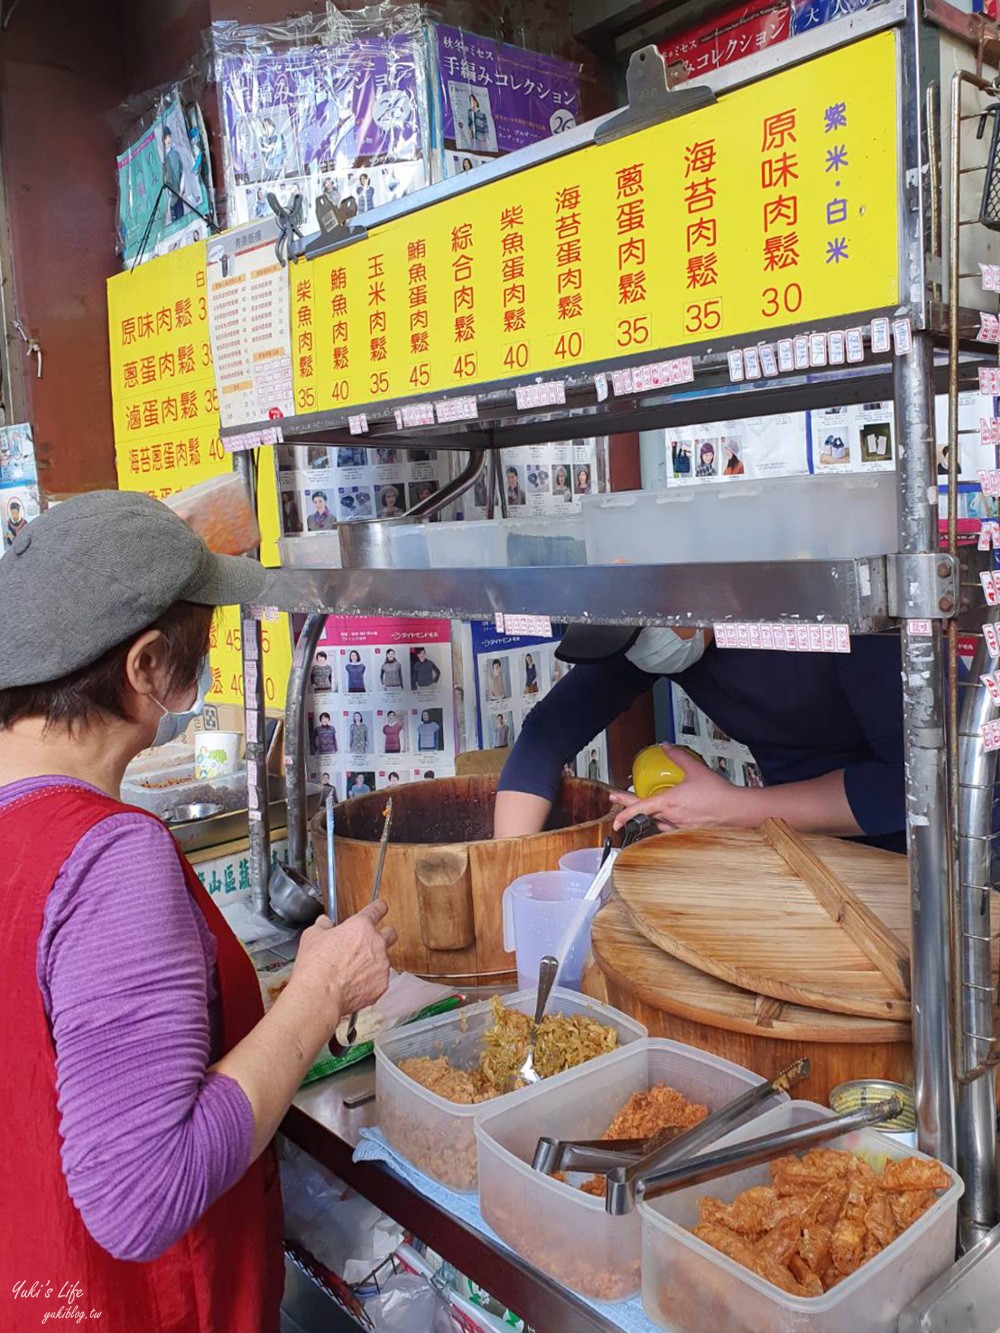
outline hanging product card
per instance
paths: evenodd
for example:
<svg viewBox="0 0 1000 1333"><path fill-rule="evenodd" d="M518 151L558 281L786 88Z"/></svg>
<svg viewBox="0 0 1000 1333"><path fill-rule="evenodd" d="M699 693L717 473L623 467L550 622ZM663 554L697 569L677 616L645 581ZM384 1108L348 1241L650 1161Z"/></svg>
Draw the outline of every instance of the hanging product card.
<svg viewBox="0 0 1000 1333"><path fill-rule="evenodd" d="M892 402L855 405L810 412L810 432L813 470L817 472L861 472L891 470L895 469L894 416Z"/></svg>
<svg viewBox="0 0 1000 1333"><path fill-rule="evenodd" d="M864 362L864 342L862 330L858 328L847 329L845 334L846 344L846 359L848 363L853 364Z"/></svg>
<svg viewBox="0 0 1000 1333"><path fill-rule="evenodd" d="M789 373L795 370L793 343L791 339L780 339L777 344L777 356L778 368L781 373Z"/></svg>
<svg viewBox="0 0 1000 1333"><path fill-rule="evenodd" d="M696 751L709 767L735 785L747 787L763 787L763 781L760 771L749 749L734 741L703 712L693 702L678 684L671 680L670 687L672 705L674 738L677 744Z"/></svg>
<svg viewBox="0 0 1000 1333"><path fill-rule="evenodd" d="M870 329L871 345L873 354L884 354L889 352L891 344L890 339L890 321L882 316L872 320Z"/></svg>
<svg viewBox="0 0 1000 1333"><path fill-rule="evenodd" d="M827 363L827 336L823 333L816 333L809 336L809 361L810 367L824 367Z"/></svg>
<svg viewBox="0 0 1000 1333"><path fill-rule="evenodd" d="M40 500L32 428L27 424L0 427L0 533L0 556L11 545L20 533L40 512Z"/></svg>
<svg viewBox="0 0 1000 1333"><path fill-rule="evenodd" d="M513 746L530 711L570 669L553 655L560 639L551 636L517 635L510 632L510 618L505 617L505 632L498 632L493 622L472 622L464 641L470 650L464 656L466 664L464 686L467 696L471 689L475 702L475 721L480 749L503 749ZM606 740L603 733L577 756L573 769L577 776L608 781Z"/></svg>
<svg viewBox="0 0 1000 1333"><path fill-rule="evenodd" d="M375 447L310 445L306 446L282 445L276 451L283 531L286 536L317 532L333 532L337 523L360 519L397 517L436 493L449 475L447 456L432 449L407 449L388 445Z"/></svg>
<svg viewBox="0 0 1000 1333"><path fill-rule="evenodd" d="M1000 624L988 622L982 626L985 641L991 657L995 658L1000 657Z"/></svg>
<svg viewBox="0 0 1000 1333"><path fill-rule="evenodd" d="M808 369L810 364L809 355L809 338L804 335L798 335L793 340L794 370L799 371Z"/></svg>
<svg viewBox="0 0 1000 1333"><path fill-rule="evenodd" d="M449 621L396 618L329 617L315 652L307 688L308 774L325 791L332 787L340 800L412 781L453 775L456 740L452 687L451 626Z"/></svg>
<svg viewBox="0 0 1000 1333"><path fill-rule="evenodd" d="M293 415L289 273L278 261L275 246L279 233L277 219L269 219L211 238L207 245L208 310L213 360L222 426L226 428ZM297 354L308 358L312 353L304 349Z"/></svg>
<svg viewBox="0 0 1000 1333"><path fill-rule="evenodd" d="M743 355L742 350L737 349L729 352L727 355L729 370L729 374L731 382L742 382L745 377Z"/></svg>
<svg viewBox="0 0 1000 1333"><path fill-rule="evenodd" d="M590 439L524 447L501 452L501 479L509 518L520 518L547 515L563 517L580 512L582 497L602 491L607 441ZM487 478L484 474L476 482L472 490L459 500L458 505L464 518L485 518L488 510ZM582 552L566 563L584 563ZM527 558L523 563L534 563Z"/></svg>
<svg viewBox="0 0 1000 1333"><path fill-rule="evenodd" d="M717 479L795 475L808 473L807 428L806 413L751 417L670 429L664 432L667 485L675 485Z"/></svg>

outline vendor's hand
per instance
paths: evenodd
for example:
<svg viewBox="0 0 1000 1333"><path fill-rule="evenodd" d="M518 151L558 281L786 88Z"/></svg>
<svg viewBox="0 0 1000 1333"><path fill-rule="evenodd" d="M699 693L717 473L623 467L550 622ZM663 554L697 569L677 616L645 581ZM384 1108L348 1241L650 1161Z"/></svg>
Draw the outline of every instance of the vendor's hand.
<svg viewBox="0 0 1000 1333"><path fill-rule="evenodd" d="M398 934L393 927L378 927L388 910L388 905L381 900L371 904L335 928L325 915L302 934L290 984L303 991L309 987L317 1001L327 1007L331 1032L343 1016L373 1004L387 989L390 972L387 950L395 943Z"/></svg>
<svg viewBox="0 0 1000 1333"><path fill-rule="evenodd" d="M683 829L741 825L745 811L741 800L746 794L743 789L735 787L700 761L691 757L685 750L674 746L663 745L665 753L685 774L683 783L644 800L628 792L612 792L611 802L622 807L614 822L614 830L620 830L633 817L644 814L652 818L660 830Z"/></svg>

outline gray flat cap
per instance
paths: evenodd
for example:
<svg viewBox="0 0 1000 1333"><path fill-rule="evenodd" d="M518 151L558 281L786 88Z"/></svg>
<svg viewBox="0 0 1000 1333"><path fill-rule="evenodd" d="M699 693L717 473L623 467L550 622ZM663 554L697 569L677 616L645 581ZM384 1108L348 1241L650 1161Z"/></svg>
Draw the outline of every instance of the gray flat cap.
<svg viewBox="0 0 1000 1333"><path fill-rule="evenodd" d="M108 650L142 632L179 600L212 606L260 602L267 573L257 561L245 557L215 556L185 522L160 502L137 492L92 492L69 500L40 515L19 534L0 562L0 689L51 682L95 662Z"/></svg>

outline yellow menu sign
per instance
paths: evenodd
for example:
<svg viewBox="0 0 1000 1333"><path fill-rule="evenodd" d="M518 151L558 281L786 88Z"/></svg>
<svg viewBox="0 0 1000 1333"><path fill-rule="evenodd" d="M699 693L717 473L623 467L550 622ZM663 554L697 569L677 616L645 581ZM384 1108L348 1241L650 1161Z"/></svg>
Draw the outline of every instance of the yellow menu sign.
<svg viewBox="0 0 1000 1333"><path fill-rule="evenodd" d="M113 277L108 283L109 334L116 458L119 487L163 498L208 478L230 471L233 465L222 444L206 299L206 245L200 242ZM224 608L217 614L212 631L211 658L214 678L209 702L235 704L242 703L239 608ZM283 708L292 655L287 616L266 627L265 690L268 706ZM260 505L264 563L277 564L275 541L280 532L272 449L260 450Z"/></svg>
<svg viewBox="0 0 1000 1333"><path fill-rule="evenodd" d="M290 270L297 413L334 409L596 363L895 305L898 299L895 35L877 35L728 94L711 106L610 143L590 147L382 225L366 240Z"/></svg>

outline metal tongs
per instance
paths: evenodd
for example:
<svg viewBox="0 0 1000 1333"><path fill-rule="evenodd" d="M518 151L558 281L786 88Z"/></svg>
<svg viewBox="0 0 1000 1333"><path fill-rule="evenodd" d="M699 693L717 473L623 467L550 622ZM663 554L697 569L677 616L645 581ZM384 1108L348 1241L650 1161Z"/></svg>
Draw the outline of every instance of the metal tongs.
<svg viewBox="0 0 1000 1333"><path fill-rule="evenodd" d="M810 1069L809 1060L804 1058L794 1062L771 1079L753 1087L700 1122L634 1164L618 1167L607 1175L605 1198L606 1211L613 1215L622 1215L634 1209L638 1182L657 1176L668 1164L682 1158L690 1158L692 1153L754 1117L763 1103L773 1095L787 1092L807 1077Z"/></svg>
<svg viewBox="0 0 1000 1333"><path fill-rule="evenodd" d="M771 1160L796 1150L813 1146L873 1124L896 1118L903 1111L899 1097L893 1096L878 1103L841 1116L817 1121L738 1143L728 1148L687 1160L665 1170L646 1176L638 1182L639 1198L651 1199L680 1188L712 1179L732 1171Z"/></svg>
<svg viewBox="0 0 1000 1333"><path fill-rule="evenodd" d="M776 1093L786 1092L809 1075L809 1061L801 1058L769 1080L756 1085L688 1130L663 1130L646 1141L622 1140L558 1140L540 1137L532 1163L533 1169L549 1174L562 1170L589 1171L607 1176L605 1199L607 1212L617 1215L630 1211L634 1205L637 1181L667 1165L671 1161L689 1154L751 1118L765 1101Z"/></svg>

